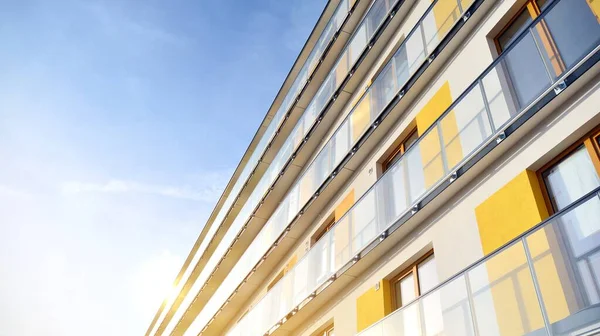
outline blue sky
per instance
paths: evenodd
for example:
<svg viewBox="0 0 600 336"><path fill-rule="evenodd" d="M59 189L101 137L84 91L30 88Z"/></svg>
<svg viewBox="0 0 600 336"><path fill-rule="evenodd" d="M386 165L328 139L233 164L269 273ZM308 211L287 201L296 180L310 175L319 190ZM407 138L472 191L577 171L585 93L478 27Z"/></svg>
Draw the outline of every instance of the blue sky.
<svg viewBox="0 0 600 336"><path fill-rule="evenodd" d="M194 0L40 0L0 1L0 220L0 335L140 335L145 331L164 294L190 249L216 201L247 146L325 4L326 0L222 0L216 1Z"/></svg>

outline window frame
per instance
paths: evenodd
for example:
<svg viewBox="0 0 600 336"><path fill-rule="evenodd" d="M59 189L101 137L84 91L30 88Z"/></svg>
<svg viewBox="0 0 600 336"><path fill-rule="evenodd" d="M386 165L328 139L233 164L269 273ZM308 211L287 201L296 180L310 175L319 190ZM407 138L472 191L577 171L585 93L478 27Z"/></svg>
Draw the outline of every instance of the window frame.
<svg viewBox="0 0 600 336"><path fill-rule="evenodd" d="M316 333L315 336L334 336L334 325L333 323L329 325L328 325Z"/></svg>
<svg viewBox="0 0 600 336"><path fill-rule="evenodd" d="M336 222L336 219L334 213L327 218L321 226L325 227L319 231L313 237L311 243L311 247L315 245L327 232L329 232Z"/></svg>
<svg viewBox="0 0 600 336"><path fill-rule="evenodd" d="M394 160L398 157L402 155L417 142L419 138L418 131L416 126L414 126L394 149L387 158L382 161L381 165L382 169L382 173L386 172L395 161ZM407 147L406 144L408 140L415 135L416 133L417 137L415 141Z"/></svg>
<svg viewBox="0 0 600 336"><path fill-rule="evenodd" d="M496 50L500 54L504 51L500 44L499 39L515 22L519 18L522 13L527 12L532 20L535 20L541 13L541 9L538 3L539 0L526 0L525 2L515 13L499 32L495 36L493 40ZM552 53L556 56L556 60L558 64L552 64L552 68L558 65L559 69L553 69L557 72L562 73L566 68L565 64L560 55L559 51L547 26L543 19L535 26L539 29L543 29L543 32L537 32L540 37L544 36L548 38L547 45L543 46L545 48L550 48ZM550 2L554 0L546 0ZM509 43L506 47L510 47Z"/></svg>
<svg viewBox="0 0 600 336"><path fill-rule="evenodd" d="M402 306L398 306L397 298L399 293L397 293L396 284L408 276L412 274L414 278L415 300L419 298L422 294L420 290L420 281L418 273L418 266L431 257L435 258L434 249L428 251L414 262L405 268L400 272L389 280L390 287L390 291L392 307L392 311L395 311L403 307L412 302L413 301L407 302Z"/></svg>
<svg viewBox="0 0 600 336"><path fill-rule="evenodd" d="M555 214L556 212L549 193L545 178L544 179L545 173L563 161L570 155L583 146L585 147L598 174L600 177L600 124L563 150L547 163L537 170L536 174L540 185L546 207L550 215Z"/></svg>

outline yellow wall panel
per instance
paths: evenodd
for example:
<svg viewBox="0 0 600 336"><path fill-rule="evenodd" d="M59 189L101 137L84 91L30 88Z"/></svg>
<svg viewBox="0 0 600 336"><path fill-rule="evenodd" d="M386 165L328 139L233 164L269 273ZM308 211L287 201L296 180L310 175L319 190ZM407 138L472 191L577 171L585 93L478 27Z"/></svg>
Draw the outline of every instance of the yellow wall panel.
<svg viewBox="0 0 600 336"><path fill-rule="evenodd" d="M444 169L441 154L441 148L439 135L437 129L434 129L422 137L419 146L419 151L420 151L424 177L425 181L425 187L428 188L440 179L444 174Z"/></svg>
<svg viewBox="0 0 600 336"><path fill-rule="evenodd" d="M440 0L433 9L433 13L438 31L438 38L442 37L449 31L456 19L455 19L460 13L458 8L456 0Z"/></svg>
<svg viewBox="0 0 600 336"><path fill-rule="evenodd" d="M335 209L334 214L336 222L337 221L351 208L354 203L354 189L352 189L340 203Z"/></svg>
<svg viewBox="0 0 600 336"><path fill-rule="evenodd" d="M548 213L538 179L534 172L526 170L518 175L481 204L475 210L483 252L487 255L548 217ZM529 267L525 259L525 252L521 243L517 243L486 262L486 267L491 287L491 293L496 314L497 327L501 335L524 334L543 326L538 300L534 290ZM543 231L539 231L527 238L527 245L534 261L533 265L538 279L544 279L540 283L540 291L544 300L550 322L555 322L569 315L568 293L563 289L568 288L568 277L560 277L565 272L561 267L562 263L554 259L552 252L558 245ZM517 302L521 308L514 310Z"/></svg>
<svg viewBox="0 0 600 336"><path fill-rule="evenodd" d="M533 171L525 170L486 200L475 209L481 242L484 254L488 254L549 216L545 205L542 192L536 175Z"/></svg>
<svg viewBox="0 0 600 336"><path fill-rule="evenodd" d="M600 24L600 0L586 0L590 8L597 19Z"/></svg>
<svg viewBox="0 0 600 336"><path fill-rule="evenodd" d="M338 223L334 229L334 245L336 260L336 264L339 264L351 257L350 256L350 252L349 245L351 242L352 231L351 233L352 226L347 223L348 219L347 217L340 223ZM354 203L354 192L353 188L338 205L334 211L335 222L339 221Z"/></svg>
<svg viewBox="0 0 600 336"><path fill-rule="evenodd" d="M335 71L336 75L336 83L339 85L341 83L348 73L348 59L347 54L344 54L342 58L340 60L337 66Z"/></svg>
<svg viewBox="0 0 600 336"><path fill-rule="evenodd" d="M387 315L392 311L391 294L389 281L383 280L379 282L379 290L374 287L371 288L357 299L357 329L359 332L367 328Z"/></svg>
<svg viewBox="0 0 600 336"><path fill-rule="evenodd" d="M545 302L550 323L553 323L563 319L570 315L570 311L564 289L565 287L561 282L559 275L557 264L554 259L552 254L546 254L534 262L535 271L538 277L544 279L540 283L540 290ZM570 281L567 277L562 281Z"/></svg>
<svg viewBox="0 0 600 336"><path fill-rule="evenodd" d="M368 93L355 109L350 117L351 121L352 139L353 142L357 141L359 137L363 134L366 128L370 123L370 112L371 108L370 101L370 93Z"/></svg>
<svg viewBox="0 0 600 336"><path fill-rule="evenodd" d="M451 110L440 122L440 123L445 150L447 163L450 168L455 166L461 161L463 157L463 153L461 141L460 137L458 136L459 132L455 112Z"/></svg>
<svg viewBox="0 0 600 336"><path fill-rule="evenodd" d="M527 264L523 247L519 245L514 245L486 262L485 266L488 274L489 286L489 293L493 302L496 325L486 326L498 330L500 335L523 335L543 327L543 319L539 307L529 269ZM484 298L484 293L479 295Z"/></svg>
<svg viewBox="0 0 600 336"><path fill-rule="evenodd" d="M440 179L444 174L444 169L441 154L441 144L438 130L434 129L426 135L422 137L419 147L424 171L425 187L430 187ZM447 81L434 95L416 116L417 131L420 136L428 129L451 104L452 100L449 83ZM451 121L445 123L449 135L458 133L455 118L453 126Z"/></svg>
<svg viewBox="0 0 600 336"><path fill-rule="evenodd" d="M451 104L452 103L452 99L449 82L446 81L428 102L419 112L416 117L417 130L419 135L423 134Z"/></svg>

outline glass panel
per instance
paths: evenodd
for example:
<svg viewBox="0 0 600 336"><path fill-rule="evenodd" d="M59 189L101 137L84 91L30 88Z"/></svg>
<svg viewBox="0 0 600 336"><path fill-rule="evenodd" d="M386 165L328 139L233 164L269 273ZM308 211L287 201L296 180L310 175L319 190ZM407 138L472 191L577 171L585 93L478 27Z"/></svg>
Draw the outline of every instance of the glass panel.
<svg viewBox="0 0 600 336"><path fill-rule="evenodd" d="M404 149L407 150L414 144L415 144L418 139L418 134L415 129L415 131L412 132L404 142Z"/></svg>
<svg viewBox="0 0 600 336"><path fill-rule="evenodd" d="M512 49L506 54L504 58L496 68L500 71L500 68L509 74L505 77L510 79L510 84L517 99L519 108L524 108L534 99L547 87L551 84L547 70L536 44L531 34L528 34Z"/></svg>
<svg viewBox="0 0 600 336"><path fill-rule="evenodd" d="M352 137L352 143L358 142L358 140L370 125L371 123L371 95L369 91L353 110L350 116L351 123Z"/></svg>
<svg viewBox="0 0 600 336"><path fill-rule="evenodd" d="M401 279L395 283L396 302L398 308L403 306L413 301L417 296L415 285L415 280L413 272Z"/></svg>
<svg viewBox="0 0 600 336"><path fill-rule="evenodd" d="M473 308L478 330L481 335L497 336L506 335L524 335L543 327L543 320L523 246L520 242L510 246L504 250L468 272L468 276L471 286L474 307Z"/></svg>
<svg viewBox="0 0 600 336"><path fill-rule="evenodd" d="M397 336L420 336L421 334L420 311L419 302L415 302L411 304L394 313L382 321L381 326L381 333L373 334L374 335Z"/></svg>
<svg viewBox="0 0 600 336"><path fill-rule="evenodd" d="M510 78L507 77L507 73L505 70L504 64L502 62L488 72L483 78L481 82L490 112L495 129L498 129L502 126L514 116L518 113L517 103L514 100L510 90L505 89L510 87Z"/></svg>
<svg viewBox="0 0 600 336"><path fill-rule="evenodd" d="M531 15L529 13L525 8L514 20L510 25L497 39L499 45L501 50L502 51L509 47L511 43L515 41L519 34L525 30L532 21Z"/></svg>
<svg viewBox="0 0 600 336"><path fill-rule="evenodd" d="M582 312L600 303L599 293L600 285L600 241L598 237L587 241L585 252L581 248L582 242L565 238L565 233L576 229L573 222L567 218L580 217L591 209L600 210L600 199L596 196L577 207L561 215L528 236L526 242L529 248L542 298L554 335L580 335L587 325L597 324L600 311L595 307L596 312ZM595 230L600 230L599 216L590 221L590 225L595 226Z"/></svg>
<svg viewBox="0 0 600 336"><path fill-rule="evenodd" d="M407 179L409 186L408 185L410 200L411 204L415 202L425 191L425 184L424 169L422 161L421 154L420 146L414 146L404 154L404 163L406 166L407 171L406 175L411 178Z"/></svg>
<svg viewBox="0 0 600 336"><path fill-rule="evenodd" d="M485 107L481 90L475 89L470 92L457 104L453 107L452 111L447 113L439 122L444 142L446 159L448 165L448 169L452 169L492 134L491 127L487 112Z"/></svg>
<svg viewBox="0 0 600 336"><path fill-rule="evenodd" d="M550 33L552 41L558 49L562 61L568 67L572 66L579 60L582 55L582 51L586 51L590 50L598 45L600 33L600 23L591 8L592 4L591 1L581 0L562 0L545 16L544 20ZM577 18L575 21L571 18Z"/></svg>
<svg viewBox="0 0 600 336"><path fill-rule="evenodd" d="M418 274L420 293L426 293L438 284L439 282L437 271L436 262L433 254L424 261L418 265Z"/></svg>
<svg viewBox="0 0 600 336"><path fill-rule="evenodd" d="M438 335L451 336L468 336L473 335L473 329L471 317L471 312L469 304L464 276L461 276L456 279L448 283L433 292L428 294L421 298L423 310L425 335L430 336Z"/></svg>
<svg viewBox="0 0 600 336"><path fill-rule="evenodd" d="M435 7L423 20L423 29L428 52L431 52L433 49L441 40L453 26L456 21L461 14L457 0L439 0Z"/></svg>
<svg viewBox="0 0 600 336"><path fill-rule="evenodd" d="M355 63L363 51L367 43L368 38L367 37L367 31L365 25L361 25L357 30L352 40L349 45L349 64L352 65Z"/></svg>
<svg viewBox="0 0 600 336"><path fill-rule="evenodd" d="M374 3L367 16L367 30L371 33L375 32L385 17L389 9L388 0L383 0Z"/></svg>
<svg viewBox="0 0 600 336"><path fill-rule="evenodd" d="M557 212L575 200L596 187L600 185L600 180L586 148L582 146L566 157L559 163L544 173L544 178L554 207Z"/></svg>
<svg viewBox="0 0 600 336"><path fill-rule="evenodd" d="M378 188L382 190L382 199L385 203L384 210L387 214L387 218L386 223L390 223L405 212L409 205L407 197L406 188L407 189L404 162L400 162L388 169L385 177L387 183Z"/></svg>
<svg viewBox="0 0 600 336"><path fill-rule="evenodd" d="M444 165L440 144L439 126L431 129L428 133L423 136L418 146L413 148L420 150L423 167L424 185L427 189L432 186L444 176L446 172Z"/></svg>
<svg viewBox="0 0 600 336"><path fill-rule="evenodd" d="M392 97L396 94L397 90L396 83L397 85L396 79L394 75L394 69L393 64L389 63L378 76L374 82L371 88L373 100L374 111L381 112L386 105L391 101Z"/></svg>
<svg viewBox="0 0 600 336"><path fill-rule="evenodd" d="M423 38L421 30L416 30L413 34L408 37L404 45L400 50L396 58L397 64L397 70L399 74L413 74L425 59L426 57L425 49L423 43Z"/></svg>
<svg viewBox="0 0 600 336"><path fill-rule="evenodd" d="M390 63L393 63L395 71L397 86L397 90L406 83L409 77L412 72L409 68L408 58L407 51L408 46L403 45L396 53ZM423 48L422 43L419 48Z"/></svg>
<svg viewBox="0 0 600 336"><path fill-rule="evenodd" d="M372 190L364 195L360 202L356 203L355 207L348 213L352 217L351 221L352 225L352 237L353 237L351 254L354 255L356 254L376 237L378 233L375 192Z"/></svg>

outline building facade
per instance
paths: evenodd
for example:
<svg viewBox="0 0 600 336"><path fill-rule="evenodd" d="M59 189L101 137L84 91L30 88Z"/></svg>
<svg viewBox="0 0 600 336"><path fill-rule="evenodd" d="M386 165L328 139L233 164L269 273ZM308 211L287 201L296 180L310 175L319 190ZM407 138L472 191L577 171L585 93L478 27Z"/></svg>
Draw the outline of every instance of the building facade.
<svg viewBox="0 0 600 336"><path fill-rule="evenodd" d="M157 312L145 335L300 335L304 336L463 335L600 335L600 43L600 0L330 0L176 279L174 290Z"/></svg>

